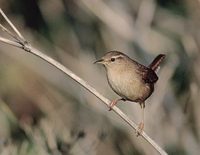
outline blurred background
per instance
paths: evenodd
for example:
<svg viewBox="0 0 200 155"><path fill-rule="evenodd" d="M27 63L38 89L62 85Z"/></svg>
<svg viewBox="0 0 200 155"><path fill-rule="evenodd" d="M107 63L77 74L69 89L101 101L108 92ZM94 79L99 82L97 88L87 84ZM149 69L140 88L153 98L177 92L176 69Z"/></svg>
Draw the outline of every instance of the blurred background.
<svg viewBox="0 0 200 155"><path fill-rule="evenodd" d="M99 65L93 65L94 61L110 50L119 50L142 63L148 65L157 54L162 53L168 55L159 72L159 80L156 85L153 95L147 100L145 118L145 132L170 154L175 155L197 155L200 151L200 92L199 88L200 82L200 33L199 29L200 23L200 0L194 0L75 0L0 0L0 5L2 9L31 45L60 62L90 84L106 97L112 100L118 96L108 87L104 68ZM36 57L16 48L0 43L0 154L5 155L100 155L150 155L159 154L144 139L136 137L133 130L113 112L108 112L108 108L74 81L50 65ZM134 121L138 123L140 119L140 105L126 102L116 105ZM0 17L0 23L9 28L4 19ZM0 35L9 38L6 34L0 31Z"/></svg>

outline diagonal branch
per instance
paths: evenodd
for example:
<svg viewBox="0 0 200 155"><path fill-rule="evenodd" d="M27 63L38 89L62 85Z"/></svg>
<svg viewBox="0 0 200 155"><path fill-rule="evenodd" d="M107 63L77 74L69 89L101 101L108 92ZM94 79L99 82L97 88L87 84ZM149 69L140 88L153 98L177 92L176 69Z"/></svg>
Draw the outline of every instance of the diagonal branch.
<svg viewBox="0 0 200 155"><path fill-rule="evenodd" d="M7 44L20 48L42 59L51 65L55 67L71 78L75 81L81 85L98 98L106 105L109 106L110 100L109 100L102 95L95 89L91 86L85 81L79 77L70 70L64 66L60 63L48 56L41 52L35 48L31 47L31 46L27 41L22 38L20 37L23 36L19 33L17 33L21 40L18 40L21 42L14 41L0 37L0 41ZM137 129L137 125L125 114L118 108L115 106L114 108L113 106L113 111L125 121L128 125L135 130ZM142 132L141 135L147 142L153 146L156 151L157 151L162 155L167 155L167 153L153 140L144 132ZM0 12L6 20L8 23L9 19L6 16L2 11L0 8ZM12 27L15 31L17 30L13 24ZM11 37L13 35L12 33ZM24 40L22 41L21 41L22 39Z"/></svg>

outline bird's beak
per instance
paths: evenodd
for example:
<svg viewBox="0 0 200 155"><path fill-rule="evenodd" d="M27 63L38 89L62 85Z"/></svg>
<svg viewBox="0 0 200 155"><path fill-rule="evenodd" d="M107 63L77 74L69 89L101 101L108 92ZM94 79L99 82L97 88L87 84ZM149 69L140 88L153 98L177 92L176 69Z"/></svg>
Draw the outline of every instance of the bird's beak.
<svg viewBox="0 0 200 155"><path fill-rule="evenodd" d="M102 59L95 61L94 64L98 63L103 64L104 60Z"/></svg>

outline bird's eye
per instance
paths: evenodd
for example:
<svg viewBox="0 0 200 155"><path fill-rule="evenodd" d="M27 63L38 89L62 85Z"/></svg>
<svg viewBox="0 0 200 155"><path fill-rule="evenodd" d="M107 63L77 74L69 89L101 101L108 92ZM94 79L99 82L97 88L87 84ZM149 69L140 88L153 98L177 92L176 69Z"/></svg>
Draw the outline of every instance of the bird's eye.
<svg viewBox="0 0 200 155"><path fill-rule="evenodd" d="M115 60L115 58L111 58L111 61L114 62Z"/></svg>

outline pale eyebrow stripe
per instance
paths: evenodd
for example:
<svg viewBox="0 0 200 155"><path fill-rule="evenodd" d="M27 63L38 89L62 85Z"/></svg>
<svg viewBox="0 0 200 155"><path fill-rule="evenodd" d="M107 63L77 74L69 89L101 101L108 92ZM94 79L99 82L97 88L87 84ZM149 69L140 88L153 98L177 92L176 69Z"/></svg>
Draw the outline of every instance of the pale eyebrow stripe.
<svg viewBox="0 0 200 155"><path fill-rule="evenodd" d="M117 58L122 58L124 56L122 55L116 55L118 56L115 56L111 57L116 59Z"/></svg>

